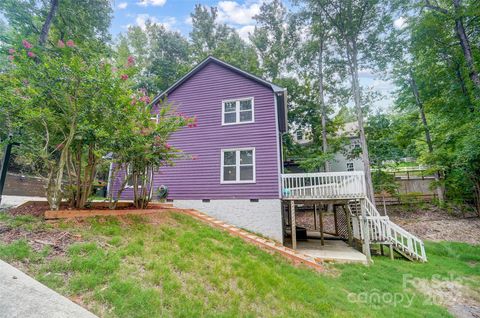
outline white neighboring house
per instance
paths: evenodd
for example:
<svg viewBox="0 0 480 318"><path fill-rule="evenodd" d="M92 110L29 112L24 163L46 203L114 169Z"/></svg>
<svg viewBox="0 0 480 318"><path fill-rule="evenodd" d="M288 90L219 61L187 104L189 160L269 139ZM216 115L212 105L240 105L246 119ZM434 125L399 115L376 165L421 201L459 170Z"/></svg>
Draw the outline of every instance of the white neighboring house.
<svg viewBox="0 0 480 318"><path fill-rule="evenodd" d="M358 129L358 121L345 123L344 127L337 131L337 135L345 137L350 141L345 146L343 150L336 153L335 152L334 159L330 161L330 171L333 172L356 171L363 171L363 162L360 155L354 156L351 155L356 152L354 150L361 147ZM311 129L294 127L290 132L295 142L301 145L305 145L311 142Z"/></svg>

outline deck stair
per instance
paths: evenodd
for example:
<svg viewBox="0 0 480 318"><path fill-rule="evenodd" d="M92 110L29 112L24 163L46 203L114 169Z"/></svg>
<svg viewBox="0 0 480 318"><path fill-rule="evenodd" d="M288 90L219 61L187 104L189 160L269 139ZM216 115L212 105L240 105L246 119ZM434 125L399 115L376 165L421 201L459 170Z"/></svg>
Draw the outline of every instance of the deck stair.
<svg viewBox="0 0 480 318"><path fill-rule="evenodd" d="M394 248L398 253L411 260L426 262L427 260L423 241L396 224L390 220L388 216L382 216L366 196L366 192L365 181L363 172L353 172L325 173L293 174L282 174L282 191L283 199L292 201L323 200L327 201L336 200L346 200L346 207L350 214L353 237L367 244L374 245L388 245Z"/></svg>
<svg viewBox="0 0 480 318"><path fill-rule="evenodd" d="M395 250L407 259L420 261L424 262L427 261L423 241L414 235L410 233L390 220L388 216L382 216L366 196L363 200L353 200L348 203L349 208L352 218L352 225L354 237L361 240L365 238L365 228L369 236L369 241L371 245L378 244L392 245ZM366 227L362 227L360 223L366 219ZM364 209L366 215L362 216L362 208Z"/></svg>

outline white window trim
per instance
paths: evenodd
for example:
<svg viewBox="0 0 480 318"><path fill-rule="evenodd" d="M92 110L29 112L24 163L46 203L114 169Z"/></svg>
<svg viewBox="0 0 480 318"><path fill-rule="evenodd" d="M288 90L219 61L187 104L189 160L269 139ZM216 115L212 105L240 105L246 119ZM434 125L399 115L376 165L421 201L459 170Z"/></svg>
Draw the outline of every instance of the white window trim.
<svg viewBox="0 0 480 318"><path fill-rule="evenodd" d="M255 118L254 113L255 115L254 106L254 97L245 97L243 98L238 98L226 100L222 100L222 126L246 124L254 123L255 122ZM240 101L244 101L242 100L251 100L252 110L251 108L252 114L252 119L251 121L247 121L241 122L240 119ZM236 102L236 111L235 109L236 117L236 122L230 123L225 123L225 103L227 103L228 102Z"/></svg>
<svg viewBox="0 0 480 318"><path fill-rule="evenodd" d="M247 148L239 148L223 149L221 150L220 181L221 184L246 184L250 183L251 184L256 183L256 152L254 147ZM252 156L253 176L253 180L240 180L240 151L252 151ZM236 153L236 174L237 180L233 181L224 181L224 152L233 152L234 150Z"/></svg>

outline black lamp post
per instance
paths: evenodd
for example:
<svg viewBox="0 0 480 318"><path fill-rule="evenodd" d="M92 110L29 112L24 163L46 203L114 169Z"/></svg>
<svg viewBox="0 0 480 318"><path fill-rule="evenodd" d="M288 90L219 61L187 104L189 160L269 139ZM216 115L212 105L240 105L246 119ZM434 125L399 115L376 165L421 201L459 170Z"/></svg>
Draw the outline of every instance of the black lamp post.
<svg viewBox="0 0 480 318"><path fill-rule="evenodd" d="M9 163L11 156L11 150L14 145L18 145L18 143L14 142L12 142L12 137L11 133L8 137L8 141L5 147L3 159L1 163L0 170L0 203L1 203L3 191L8 169Z"/></svg>

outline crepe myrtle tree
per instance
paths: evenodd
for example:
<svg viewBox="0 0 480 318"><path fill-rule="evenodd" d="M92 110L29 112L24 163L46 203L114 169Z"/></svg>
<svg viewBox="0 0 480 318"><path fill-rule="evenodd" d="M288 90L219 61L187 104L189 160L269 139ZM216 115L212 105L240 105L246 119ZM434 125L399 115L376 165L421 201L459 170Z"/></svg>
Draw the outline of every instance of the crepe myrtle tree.
<svg viewBox="0 0 480 318"><path fill-rule="evenodd" d="M133 93L132 84L129 79L135 72L134 59L130 58L122 68L116 68L106 59L101 56L89 53L71 40L64 42L60 40L55 46L37 47L24 39L18 46L8 49L8 58L10 62L5 71L9 74L9 86L15 88L9 91L16 96L17 106L5 109L15 111L9 119L22 128L22 135L27 137L29 142L24 142L21 151L32 154L44 167L47 179L46 194L51 209L58 210L63 199L67 199L73 207L81 208L85 206L90 195L97 167L106 153L111 151L115 131L122 125L132 120L138 114L132 114L131 97Z"/></svg>
<svg viewBox="0 0 480 318"><path fill-rule="evenodd" d="M119 186L116 190L109 193L110 203L110 208L115 208L117 203L128 183L132 188L134 205L138 208L146 208L153 196L154 188L153 179L154 173L164 166L173 165L175 159L196 159L196 157L183 153L178 149L172 146L168 142L172 133L184 127L193 128L197 126L197 117L189 117L175 111L175 107L165 99L154 105L150 105L150 98L145 90L141 89L132 96L130 117L128 122L123 125L114 133L112 149L113 153L113 167L110 179L118 182Z"/></svg>

